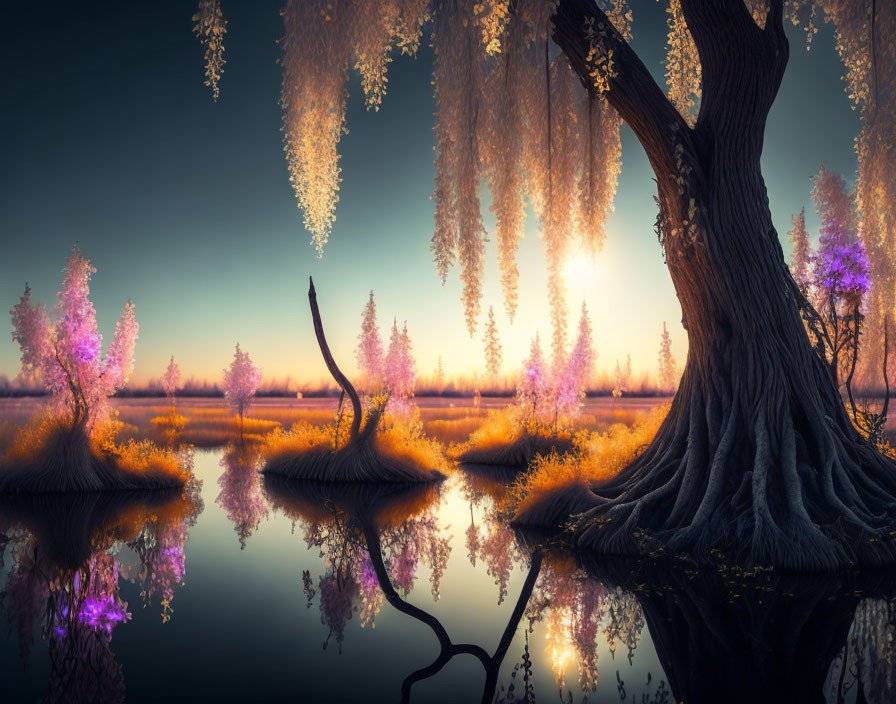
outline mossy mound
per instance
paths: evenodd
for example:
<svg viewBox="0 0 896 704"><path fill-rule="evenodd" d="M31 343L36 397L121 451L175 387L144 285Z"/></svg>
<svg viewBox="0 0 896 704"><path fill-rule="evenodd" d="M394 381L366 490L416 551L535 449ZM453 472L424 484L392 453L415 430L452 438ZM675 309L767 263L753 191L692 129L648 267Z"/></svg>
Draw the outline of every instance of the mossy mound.
<svg viewBox="0 0 896 704"><path fill-rule="evenodd" d="M184 487L190 472L179 465L175 455L147 444L132 443L99 451L82 428L58 425L51 428L28 456L6 461L0 468L0 494L29 494L148 490Z"/></svg>
<svg viewBox="0 0 896 704"><path fill-rule="evenodd" d="M485 465L502 468L518 472L525 471L536 457L554 454L561 456L571 453L574 449L573 441L569 437L523 434L510 442L486 447L472 447L461 452L458 456L458 461L464 465Z"/></svg>
<svg viewBox="0 0 896 704"><path fill-rule="evenodd" d="M296 437L269 443L274 448L261 472L267 475L276 475L286 479L316 482L349 483L398 484L431 483L443 480L446 475L439 468L448 468L434 441L398 431L381 433L377 430L381 417L381 409L369 411L364 429L356 437L335 450L323 431L319 430L306 433L302 428L296 429Z"/></svg>

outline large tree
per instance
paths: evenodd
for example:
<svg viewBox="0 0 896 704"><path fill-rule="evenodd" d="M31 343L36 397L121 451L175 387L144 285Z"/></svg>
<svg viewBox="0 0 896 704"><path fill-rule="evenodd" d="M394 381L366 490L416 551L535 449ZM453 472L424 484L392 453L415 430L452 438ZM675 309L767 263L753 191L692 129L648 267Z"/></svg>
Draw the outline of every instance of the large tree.
<svg viewBox="0 0 896 704"><path fill-rule="evenodd" d="M555 356L565 349L566 304L559 270L573 238L599 248L619 169L619 125L627 123L643 147L656 176L658 211L657 227L690 342L687 363L669 416L646 451L617 477L553 512L558 522L579 511L573 534L577 544L605 552L627 554L641 550L649 534L672 548L707 556L719 546L745 562L828 569L849 564L878 564L894 556L893 542L880 539L889 529L896 496L896 468L856 433L823 361L809 342L803 321L816 326L819 318L793 281L772 222L760 162L766 120L780 86L790 54L784 21L805 25L811 39L816 15L834 23L849 94L864 118L860 144L860 203L868 223L862 235L883 246L892 240L893 149L896 46L886 40L896 28L896 3L856 0L670 0L666 95L628 42L632 17L624 0L287 0L284 12L284 134L291 179L316 246L323 248L333 221L340 177L338 142L344 130L346 74L353 64L360 72L369 107L380 107L392 46L414 53L427 15L432 19L437 142L433 254L441 277L456 260L460 266L467 320L471 333L479 316L485 235L478 196L482 177L490 187L508 312L514 312L517 277L514 258L528 200L539 219L546 246Z"/></svg>
<svg viewBox="0 0 896 704"><path fill-rule="evenodd" d="M702 97L694 125L664 95L634 52L593 1L563 0L555 17L554 36L580 75L587 76L593 43L584 29L586 17L605 27L600 44L613 54L614 70L607 80L606 99L628 123L646 151L657 178L660 234L690 343L687 364L670 413L648 449L632 465L587 498L592 506L578 522L576 541L607 552L634 552L644 532L662 538L669 546L706 555L716 546L734 552L734 558L758 563L817 568L876 563L892 558L893 543L880 540L880 531L890 525L896 490L896 467L862 439L852 425L824 363L809 343L800 314L816 319L789 272L771 217L760 162L766 120L784 75L789 53L782 0L774 0L752 15L742 0L680 0L682 17L702 66ZM893 7L887 3L872 20L893 26Z"/></svg>

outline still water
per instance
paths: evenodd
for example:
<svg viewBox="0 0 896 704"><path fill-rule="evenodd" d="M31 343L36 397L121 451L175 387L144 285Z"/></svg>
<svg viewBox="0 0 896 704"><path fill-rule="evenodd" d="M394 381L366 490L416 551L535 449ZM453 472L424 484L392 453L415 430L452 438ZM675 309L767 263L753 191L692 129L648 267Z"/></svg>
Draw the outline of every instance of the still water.
<svg viewBox="0 0 896 704"><path fill-rule="evenodd" d="M195 453L195 472L201 483L193 496L159 496L134 499L55 499L0 502L0 539L3 549L0 660L0 701L175 701L430 702L529 701L657 703L727 701L896 702L893 593L883 577L806 580L719 568L708 575L688 567L655 570L648 563L589 565L587 574L572 558L519 542L499 511L504 488L494 478L459 472L436 489L401 492L379 489L347 491L263 482L251 451L233 448Z"/></svg>

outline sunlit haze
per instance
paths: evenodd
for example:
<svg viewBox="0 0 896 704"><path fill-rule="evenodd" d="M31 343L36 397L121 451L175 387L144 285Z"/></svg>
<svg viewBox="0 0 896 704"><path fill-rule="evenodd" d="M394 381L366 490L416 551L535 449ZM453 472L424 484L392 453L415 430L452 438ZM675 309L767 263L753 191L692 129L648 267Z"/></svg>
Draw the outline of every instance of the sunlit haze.
<svg viewBox="0 0 896 704"><path fill-rule="evenodd" d="M239 341L269 378L288 376L311 384L327 376L313 337L306 295L309 275L313 275L333 352L351 373L362 307L373 289L383 332L394 318L407 322L421 376L431 375L441 355L448 376L483 374L482 327L489 305L494 307L507 373L518 368L536 331L550 339L543 246L531 211L521 247L519 312L511 327L503 307L488 196L484 198L485 224L489 231L482 314L473 340L466 332L457 270L441 286L428 248L433 230L432 52L426 41L416 60L396 56L389 69L389 90L379 112L366 112L356 76L350 86L346 136L341 140L343 181L332 234L322 259L317 259L288 182L280 128L278 46L283 24L274 4L232 4L222 96L216 105L202 82L201 49L191 32L190 13L172 2L140 15L140 33L133 33L136 12L110 2L51 10L36 2L5 11L2 42L6 66L29 65L30 74L9 69L2 76L2 148L0 294L7 311L15 304L28 280L36 298L52 305L66 255L76 240L97 268L91 291L106 344L124 302L133 297L140 328L134 384L160 377L172 353L186 375L217 381ZM623 126L623 169L604 248L594 255L574 251L563 268L573 331L583 299L592 317L599 373L630 353L635 374L654 372L663 320L669 325L675 357L683 363L687 347L678 304L655 233L654 180L643 151L628 128ZM831 168L852 176L856 167L852 141L859 124L844 93L830 29L823 25L810 54L795 44L784 83L769 120L764 160L774 222L785 247L791 214L806 205L810 232L815 235L818 222L809 198L809 178L825 160ZM656 76L662 77L664 14L657 2L640 5L633 43ZM6 334L0 344L0 374L13 378L19 371L19 349Z"/></svg>

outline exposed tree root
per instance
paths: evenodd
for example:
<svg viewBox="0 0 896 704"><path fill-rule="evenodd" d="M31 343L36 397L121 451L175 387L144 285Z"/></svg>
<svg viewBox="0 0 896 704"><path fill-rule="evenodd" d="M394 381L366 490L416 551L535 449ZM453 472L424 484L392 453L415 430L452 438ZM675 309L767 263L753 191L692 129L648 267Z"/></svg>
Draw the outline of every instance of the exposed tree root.
<svg viewBox="0 0 896 704"><path fill-rule="evenodd" d="M64 568L77 569L88 559L94 550L93 541L99 531L116 526L123 515L137 507L153 510L183 500L182 490L177 488L151 491L105 492L85 492L66 494L38 494L0 495L0 526L20 525L33 534L45 557L51 562Z"/></svg>
<svg viewBox="0 0 896 704"><path fill-rule="evenodd" d="M45 444L39 449L35 460L27 465L0 467L0 493L62 493L147 490L183 487L183 481L160 468L149 468L145 471L135 472L119 466L114 455L102 456L96 455L82 426L69 427L59 426L49 435Z"/></svg>
<svg viewBox="0 0 896 704"><path fill-rule="evenodd" d="M597 502L594 495L585 484L577 483L562 487L548 493L541 499L532 503L528 509L516 515L513 521L515 527L537 531L542 535L559 535L569 528L569 523L574 520L577 515L595 506Z"/></svg>
<svg viewBox="0 0 896 704"><path fill-rule="evenodd" d="M462 453L458 458L462 464L487 465L503 468L517 472L525 471L536 456L546 456L552 453L564 455L573 451L573 441L569 438L564 438L525 434L510 443L484 448L474 447Z"/></svg>
<svg viewBox="0 0 896 704"><path fill-rule="evenodd" d="M761 701L824 702L824 683L831 665L845 643L860 598L878 596L890 599L896 592L896 582L892 575L872 574L800 576L757 570L746 572L721 565L711 570L667 566L653 561L584 560L589 576L636 594L658 656L676 700L694 704L726 702L750 704ZM879 701L890 701L881 691Z"/></svg>
<svg viewBox="0 0 896 704"><path fill-rule="evenodd" d="M715 376L709 389L695 373L686 374L666 421L647 450L617 476L588 488L568 489L548 496L515 520L519 525L556 527L575 517L567 536L574 546L605 555L630 556L655 551L658 544L669 553L686 553L701 561L714 560L719 550L732 562L804 570L828 570L853 567L874 567L896 563L896 465L865 442L852 427L838 397L820 399L826 384L810 377L824 371L812 364L795 376L800 388L788 388L780 376L766 373L766 388L747 396L748 380L736 369L732 388Z"/></svg>

